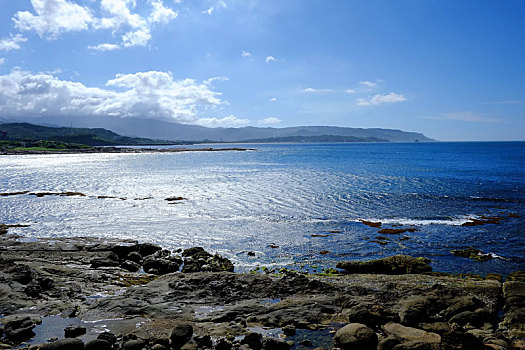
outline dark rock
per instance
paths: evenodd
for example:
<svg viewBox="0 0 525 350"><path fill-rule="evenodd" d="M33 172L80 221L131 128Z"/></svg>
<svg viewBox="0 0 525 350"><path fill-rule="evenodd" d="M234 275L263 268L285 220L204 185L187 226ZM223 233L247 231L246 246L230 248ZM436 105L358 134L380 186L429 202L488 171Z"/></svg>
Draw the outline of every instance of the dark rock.
<svg viewBox="0 0 525 350"><path fill-rule="evenodd" d="M150 256L145 259L143 265L144 271L148 273L157 274L161 275L169 273L178 272L180 266L177 264L169 260L157 258Z"/></svg>
<svg viewBox="0 0 525 350"><path fill-rule="evenodd" d="M468 258L472 260L480 262L487 261L493 259L493 256L489 253L483 253L481 250L473 248L469 248L465 249L451 250L451 253L455 256ZM464 223L462 226L465 225Z"/></svg>
<svg viewBox="0 0 525 350"><path fill-rule="evenodd" d="M362 262L363 261L353 261L339 262L335 267L345 270L344 273L361 273L384 274L414 274L426 272L431 272L430 260L422 257L417 258L405 255L396 255L390 257L374 260Z"/></svg>
<svg viewBox="0 0 525 350"><path fill-rule="evenodd" d="M251 251L247 252L248 257L249 256L253 256L251 257L256 256L256 253L252 251Z"/></svg>
<svg viewBox="0 0 525 350"><path fill-rule="evenodd" d="M388 315L383 307L376 305L372 305L360 304L351 308L348 313L348 321L351 323L359 323L364 324L370 327L374 327L385 323L394 319L396 317L393 315Z"/></svg>
<svg viewBox="0 0 525 350"><path fill-rule="evenodd" d="M483 349L483 345L482 341L476 338L473 334L465 333L459 330L452 330L443 334L442 339L442 345L441 343L443 349L458 350L474 350Z"/></svg>
<svg viewBox="0 0 525 350"><path fill-rule="evenodd" d="M215 350L231 350L232 348L232 343L228 340L224 338L219 338L221 339L218 339L215 346Z"/></svg>
<svg viewBox="0 0 525 350"><path fill-rule="evenodd" d="M140 270L140 266L138 263L128 260L126 260L122 262L120 266L124 269L130 272L136 272Z"/></svg>
<svg viewBox="0 0 525 350"><path fill-rule="evenodd" d="M143 258L142 255L137 252L133 251L134 252L130 252L126 258L126 260L128 260L136 263L139 264L141 263Z"/></svg>
<svg viewBox="0 0 525 350"><path fill-rule="evenodd" d="M150 243L143 243L139 244L139 253L144 257L154 254L159 251L163 249L162 248L161 246Z"/></svg>
<svg viewBox="0 0 525 350"><path fill-rule="evenodd" d="M7 272L11 274L11 279L22 284L27 285L33 278L35 274L34 270L32 270L29 266L20 264L16 264L11 268Z"/></svg>
<svg viewBox="0 0 525 350"><path fill-rule="evenodd" d="M304 340L300 340L299 343L301 345L310 347L308 346L312 346L313 343L310 340L306 339L302 339Z"/></svg>
<svg viewBox="0 0 525 350"><path fill-rule="evenodd" d="M128 340L124 342L121 349L124 350L143 350L143 349L146 344L146 342L142 339L131 339L133 340Z"/></svg>
<svg viewBox="0 0 525 350"><path fill-rule="evenodd" d="M213 344L212 343L211 337L209 335L205 335L203 336L195 336L194 339L199 348L211 348Z"/></svg>
<svg viewBox="0 0 525 350"><path fill-rule="evenodd" d="M35 325L29 316L15 320L6 323L3 330L4 336L8 339L16 342L29 339L34 336L33 329Z"/></svg>
<svg viewBox="0 0 525 350"><path fill-rule="evenodd" d="M262 350L288 350L290 349L290 345L286 342L279 339L267 337L265 337L262 341Z"/></svg>
<svg viewBox="0 0 525 350"><path fill-rule="evenodd" d="M438 299L431 297L411 297L401 302L401 307L399 313L401 323L409 325L416 325L422 322L427 322L431 314L435 313L438 307Z"/></svg>
<svg viewBox="0 0 525 350"><path fill-rule="evenodd" d="M100 339L96 339L90 341L85 344L84 349L87 350L111 350L112 348L112 344L105 340Z"/></svg>
<svg viewBox="0 0 525 350"><path fill-rule="evenodd" d="M65 339L59 340L52 343L48 343L39 345L39 349L42 350L83 350L84 348L84 344L81 339L67 338Z"/></svg>
<svg viewBox="0 0 525 350"><path fill-rule="evenodd" d="M241 342L241 344L245 344L249 346L251 349L256 350L260 350L262 346L261 341L262 336L260 333L252 332L244 336L244 337Z"/></svg>
<svg viewBox="0 0 525 350"><path fill-rule="evenodd" d="M102 332L104 333L100 333L97 337L97 339L102 340L104 340L108 342L113 346L116 342L117 341L117 337L112 333L108 332Z"/></svg>
<svg viewBox="0 0 525 350"><path fill-rule="evenodd" d="M436 333L441 335L451 330L451 325L446 322L434 322L432 323L424 323L420 324L418 328L421 328L426 331Z"/></svg>
<svg viewBox="0 0 525 350"><path fill-rule="evenodd" d="M179 349L186 343L191 339L193 332L193 328L190 324L184 323L175 326L172 330L170 335L171 347L175 349Z"/></svg>
<svg viewBox="0 0 525 350"><path fill-rule="evenodd" d="M116 267L119 265L117 261L109 259L110 258L95 258L90 261L91 265L91 268L98 269L96 268L105 267Z"/></svg>
<svg viewBox="0 0 525 350"><path fill-rule="evenodd" d="M138 252L139 250L139 245L137 244L128 244L126 245L117 245L112 248L112 251L120 258L118 259L123 259L127 257L131 252Z"/></svg>
<svg viewBox="0 0 525 350"><path fill-rule="evenodd" d="M394 346L393 350L438 350L440 349L438 345L422 342L414 341L410 341Z"/></svg>
<svg viewBox="0 0 525 350"><path fill-rule="evenodd" d="M208 261L208 267L207 269L203 269L204 271L217 272L225 271L229 272L233 272L234 270L234 266L230 260L226 258L221 257L220 255L216 254Z"/></svg>
<svg viewBox="0 0 525 350"><path fill-rule="evenodd" d="M350 323L337 331L334 337L335 344L343 349L351 349L374 350L377 348L378 342L378 338L374 331L365 325L357 323Z"/></svg>
<svg viewBox="0 0 525 350"><path fill-rule="evenodd" d="M465 311L455 315L449 321L449 323L454 323L458 324L462 326L469 324L475 327L481 326L486 322L491 322L492 320L490 312L488 310L480 308L474 311Z"/></svg>
<svg viewBox="0 0 525 350"><path fill-rule="evenodd" d="M282 330L285 335L289 337L295 335L296 333L296 327L293 325L288 325L283 327L282 326Z"/></svg>
<svg viewBox="0 0 525 350"><path fill-rule="evenodd" d="M86 327L74 324L75 325L70 325L65 328L64 332L65 338L73 338L86 334Z"/></svg>
<svg viewBox="0 0 525 350"><path fill-rule="evenodd" d="M443 311L443 315L447 321L454 316L462 312L467 311L473 311L483 305L477 298L470 296L465 296L454 299L452 304L448 308Z"/></svg>
<svg viewBox="0 0 525 350"><path fill-rule="evenodd" d="M169 349L164 346L160 344L156 344L154 345L149 349L152 350L167 350Z"/></svg>
<svg viewBox="0 0 525 350"><path fill-rule="evenodd" d="M194 340L190 340L190 341L183 345L180 349L183 350L197 350L200 348Z"/></svg>
<svg viewBox="0 0 525 350"><path fill-rule="evenodd" d="M441 343L441 338L439 334L423 331L423 330L411 327L406 327L400 324L390 322L382 326L383 330L389 335L401 340L401 341L408 342L412 341L424 343L437 344Z"/></svg>
<svg viewBox="0 0 525 350"><path fill-rule="evenodd" d="M54 280L48 277L39 277L35 279L34 279L28 284L24 290L24 291L28 296L33 297L37 297L42 293L46 291L51 290L54 286Z"/></svg>
<svg viewBox="0 0 525 350"><path fill-rule="evenodd" d="M203 259L211 258L212 255L205 251L204 248L200 247L193 247L191 248L185 249L182 253L183 258L184 257L189 257L196 258L194 257L201 258L205 258Z"/></svg>
<svg viewBox="0 0 525 350"><path fill-rule="evenodd" d="M394 337L391 336L384 339L383 339L378 343L377 350L391 350L397 345L401 343L400 340Z"/></svg>

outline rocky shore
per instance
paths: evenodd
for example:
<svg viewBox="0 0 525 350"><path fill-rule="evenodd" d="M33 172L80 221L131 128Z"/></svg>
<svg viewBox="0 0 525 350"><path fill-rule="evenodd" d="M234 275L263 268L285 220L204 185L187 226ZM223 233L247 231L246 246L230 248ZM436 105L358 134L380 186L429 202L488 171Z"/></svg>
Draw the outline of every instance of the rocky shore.
<svg viewBox="0 0 525 350"><path fill-rule="evenodd" d="M0 349L20 348L39 349L186 349L248 350L321 349L525 349L525 275L519 272L504 279L497 275L490 275L483 279L461 278L433 272L426 259L396 256L377 261L342 263L325 274L309 275L285 269L274 272L235 273L233 264L227 259L198 247L171 252L153 244L88 238L62 238L31 241L7 233L7 228L0 235Z"/></svg>

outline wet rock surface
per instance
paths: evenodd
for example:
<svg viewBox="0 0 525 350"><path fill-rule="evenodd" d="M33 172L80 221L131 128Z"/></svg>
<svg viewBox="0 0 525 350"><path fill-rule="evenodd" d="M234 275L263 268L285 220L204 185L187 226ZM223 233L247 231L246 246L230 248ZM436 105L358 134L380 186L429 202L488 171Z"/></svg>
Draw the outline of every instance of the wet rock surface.
<svg viewBox="0 0 525 350"><path fill-rule="evenodd" d="M284 269L279 274L261 273L233 273L233 264L227 259L196 247L184 250L180 255L163 249L157 245L125 241L115 242L94 238L45 239L34 242L23 242L14 236L3 235L0 242L0 343L0 350L28 341L27 349L34 345L39 333L46 332L45 317L58 317L65 322L62 328L40 341L42 349L312 349L317 347L355 349L520 349L525 333L525 283L517 275L503 283L498 279L477 280L421 273L428 270L428 262L417 258L395 256L379 262L359 264L358 272L347 268L347 274L330 276L310 275Z"/></svg>

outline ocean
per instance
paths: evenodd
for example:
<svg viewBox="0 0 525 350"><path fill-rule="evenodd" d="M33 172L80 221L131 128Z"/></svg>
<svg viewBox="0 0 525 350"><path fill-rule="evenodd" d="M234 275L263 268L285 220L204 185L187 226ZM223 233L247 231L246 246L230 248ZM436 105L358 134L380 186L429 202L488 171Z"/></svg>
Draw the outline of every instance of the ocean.
<svg viewBox="0 0 525 350"><path fill-rule="evenodd" d="M262 144L234 145L256 149L252 151L118 154L39 155L0 156L0 193L30 191L24 194L0 196L0 223L31 225L8 230L25 238L86 236L131 239L156 243L168 249L199 246L232 259L238 271L247 271L262 265L270 268L289 267L317 273L343 260L362 260L401 254L429 257L434 270L453 273L507 273L525 269L525 142L437 142L427 143ZM470 247L492 254L493 259L482 262L452 255L451 250ZM49 195L40 197L29 194L40 192L76 192L84 194L67 196ZM407 230L401 233L378 233L385 229ZM381 223L380 229L366 225L366 221ZM183 200L167 201L171 197L183 197ZM478 220L478 226L464 224ZM228 147L233 145L212 145L217 148Z"/></svg>

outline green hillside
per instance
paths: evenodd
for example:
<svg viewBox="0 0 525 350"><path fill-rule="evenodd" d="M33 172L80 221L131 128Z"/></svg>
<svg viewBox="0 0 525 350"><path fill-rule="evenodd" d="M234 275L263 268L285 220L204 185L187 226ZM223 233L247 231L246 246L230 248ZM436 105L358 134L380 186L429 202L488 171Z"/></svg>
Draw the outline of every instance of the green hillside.
<svg viewBox="0 0 525 350"><path fill-rule="evenodd" d="M77 144L81 144L93 146L139 145L174 144L174 141L155 140L144 138L135 138L122 136L106 129L98 128L91 129L87 128L49 127L25 123L9 123L5 124L0 124L0 131L7 131L7 139L14 141L30 141L43 140ZM0 138L3 136L0 133Z"/></svg>

